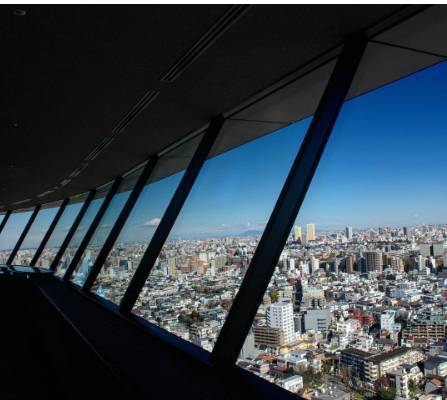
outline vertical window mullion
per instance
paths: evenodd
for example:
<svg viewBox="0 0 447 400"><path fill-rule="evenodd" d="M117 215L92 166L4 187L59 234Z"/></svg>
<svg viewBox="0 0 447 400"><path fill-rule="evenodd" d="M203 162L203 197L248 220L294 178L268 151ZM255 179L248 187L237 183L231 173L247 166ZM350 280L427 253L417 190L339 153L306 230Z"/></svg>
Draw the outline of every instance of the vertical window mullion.
<svg viewBox="0 0 447 400"><path fill-rule="evenodd" d="M5 214L2 221L1 220L0 227L0 234L1 234L11 214L11 212L9 209Z"/></svg>
<svg viewBox="0 0 447 400"><path fill-rule="evenodd" d="M92 189L89 193L83 205L71 227L66 236L55 257L53 261L50 266L51 270L55 271L58 265L60 260L64 254L66 249L69 244L79 225L86 212L89 207L92 200L96 192L96 189Z"/></svg>
<svg viewBox="0 0 447 400"><path fill-rule="evenodd" d="M46 233L45 234L29 265L34 267L36 263L45 247L53 232L59 220L62 215L69 200L68 198L67 198L63 200L63 201L59 208L59 209Z"/></svg>
<svg viewBox="0 0 447 400"><path fill-rule="evenodd" d="M157 163L158 157L152 157L145 165L127 201L108 236L96 259L94 264L83 286L83 291L89 291L94 283L111 250L115 243L134 206L140 195Z"/></svg>
<svg viewBox="0 0 447 400"><path fill-rule="evenodd" d="M320 159L353 79L366 45L366 41L362 38L349 42L345 45L329 80L297 156L292 166L286 181L257 248L242 284L234 300L229 313L214 347L212 354L213 362L229 365L236 362L244 342L278 261L279 257L295 220Z"/></svg>
<svg viewBox="0 0 447 400"><path fill-rule="evenodd" d="M17 242L8 259L6 264L12 264L16 255L20 248L33 223L41 207L41 205L37 205L34 209L27 223L24 228L24 229Z"/></svg>
<svg viewBox="0 0 447 400"><path fill-rule="evenodd" d="M63 280L68 282L77 265L80 260L83 253L89 243L108 207L120 184L122 180L122 177L117 177L114 181L107 194L105 198L88 229L84 237L71 262L64 275Z"/></svg>
<svg viewBox="0 0 447 400"><path fill-rule="evenodd" d="M212 120L190 162L183 177L162 218L156 230L124 295L120 304L120 311L124 313L130 313L142 289L167 238L185 202L196 179L223 125L224 120L223 116L218 116Z"/></svg>

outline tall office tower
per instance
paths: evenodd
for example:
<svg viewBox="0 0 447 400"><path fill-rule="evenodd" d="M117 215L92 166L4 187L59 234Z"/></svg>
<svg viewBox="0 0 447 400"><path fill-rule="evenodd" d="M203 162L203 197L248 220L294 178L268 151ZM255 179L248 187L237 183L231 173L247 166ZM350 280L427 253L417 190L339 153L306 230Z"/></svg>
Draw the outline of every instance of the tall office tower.
<svg viewBox="0 0 447 400"><path fill-rule="evenodd" d="M294 240L297 241L302 241L302 230L301 226L295 226L294 229Z"/></svg>
<svg viewBox="0 0 447 400"><path fill-rule="evenodd" d="M345 260L346 264L346 271L348 274L352 274L354 271L354 256L350 255L348 255Z"/></svg>
<svg viewBox="0 0 447 400"><path fill-rule="evenodd" d="M280 302L278 303L274 303L268 306L266 311L266 318L268 327L273 328L279 328L282 330L284 337L284 344L288 344L294 342L296 339L294 324L293 307L292 303Z"/></svg>
<svg viewBox="0 0 447 400"><path fill-rule="evenodd" d="M366 263L366 268L368 272L371 271L377 271L382 272L383 268L383 257L381 252L377 251L368 251L363 253Z"/></svg>
<svg viewBox="0 0 447 400"><path fill-rule="evenodd" d="M346 238L349 240L351 240L353 236L353 232L352 227L348 226L345 228Z"/></svg>
<svg viewBox="0 0 447 400"><path fill-rule="evenodd" d="M315 239L316 232L315 229L315 224L307 224L306 231L306 240L309 241L314 241Z"/></svg>
<svg viewBox="0 0 447 400"><path fill-rule="evenodd" d="M409 236L409 228L407 227L403 227L403 235L407 237Z"/></svg>

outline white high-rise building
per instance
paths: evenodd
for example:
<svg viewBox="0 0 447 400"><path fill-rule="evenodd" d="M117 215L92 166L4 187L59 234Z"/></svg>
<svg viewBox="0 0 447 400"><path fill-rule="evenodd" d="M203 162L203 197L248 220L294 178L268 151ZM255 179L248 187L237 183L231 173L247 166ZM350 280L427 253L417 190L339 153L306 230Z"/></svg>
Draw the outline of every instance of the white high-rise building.
<svg viewBox="0 0 447 400"><path fill-rule="evenodd" d="M315 224L307 224L306 229L306 240L309 241L314 241L316 237Z"/></svg>
<svg viewBox="0 0 447 400"><path fill-rule="evenodd" d="M310 258L310 273L313 274L317 271L319 270L320 266L320 261L312 255Z"/></svg>
<svg viewBox="0 0 447 400"><path fill-rule="evenodd" d="M295 329L294 325L293 306L291 302L280 302L278 303L274 303L268 306L266 312L267 326L274 328L279 328L282 330L284 338L284 343L287 344L294 342L296 339Z"/></svg>
<svg viewBox="0 0 447 400"><path fill-rule="evenodd" d="M346 238L349 240L351 240L353 236L353 231L352 227L348 226L345 228Z"/></svg>

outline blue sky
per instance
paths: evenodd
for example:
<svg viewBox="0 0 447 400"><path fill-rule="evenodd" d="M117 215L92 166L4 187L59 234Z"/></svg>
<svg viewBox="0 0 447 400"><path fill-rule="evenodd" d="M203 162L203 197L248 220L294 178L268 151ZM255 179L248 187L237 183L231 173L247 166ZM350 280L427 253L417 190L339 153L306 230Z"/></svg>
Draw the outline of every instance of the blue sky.
<svg viewBox="0 0 447 400"><path fill-rule="evenodd" d="M358 228L382 226L399 226L447 222L447 160L445 156L447 145L447 63L442 63L348 102L344 105L297 220L297 224L316 223L317 229L338 229L348 225ZM207 161L171 233L171 238L231 235L260 230L264 227L309 124L310 118L297 123ZM122 242L150 239L181 177L180 173L146 186L118 240ZM0 238L0 248L11 247L26 222L25 216L17 216L10 220ZM46 222L41 217L42 231Z"/></svg>

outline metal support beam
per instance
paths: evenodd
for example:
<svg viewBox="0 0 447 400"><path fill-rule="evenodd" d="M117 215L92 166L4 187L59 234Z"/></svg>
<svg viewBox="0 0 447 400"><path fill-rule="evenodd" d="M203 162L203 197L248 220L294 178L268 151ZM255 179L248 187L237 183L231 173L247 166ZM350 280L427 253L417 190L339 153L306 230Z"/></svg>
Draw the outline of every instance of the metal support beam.
<svg viewBox="0 0 447 400"><path fill-rule="evenodd" d="M67 204L69 200L68 198L65 198L61 204L52 222L44 236L30 263L30 266L35 266L48 241L50 238L61 216L64 211Z"/></svg>
<svg viewBox="0 0 447 400"><path fill-rule="evenodd" d="M31 227L41 207L41 205L37 205L34 209L27 223L14 248L10 254L8 259L6 263L7 264L9 265L13 263L14 259Z"/></svg>
<svg viewBox="0 0 447 400"><path fill-rule="evenodd" d="M72 260L64 275L63 280L68 281L73 273L81 258L84 251L88 245L96 230L109 205L121 183L123 177L117 177L114 181L98 211L93 220L79 246Z"/></svg>
<svg viewBox="0 0 447 400"><path fill-rule="evenodd" d="M0 224L0 234L1 234L11 214L11 212L9 209L5 214Z"/></svg>
<svg viewBox="0 0 447 400"><path fill-rule="evenodd" d="M50 267L51 270L55 271L61 259L64 254L66 249L75 233L90 204L97 190L93 189L89 193L82 207L72 225L64 240L57 253Z"/></svg>
<svg viewBox="0 0 447 400"><path fill-rule="evenodd" d="M120 303L120 311L125 314L130 313L138 297L169 234L185 202L196 179L219 133L224 122L223 116L218 116L212 120L191 160L179 185L167 208L141 261Z"/></svg>
<svg viewBox="0 0 447 400"><path fill-rule="evenodd" d="M158 157L153 157L146 163L132 191L123 208L98 255L92 268L83 286L83 291L89 291L93 285L117 239L135 204L138 199L141 192L145 186L150 176L156 165Z"/></svg>
<svg viewBox="0 0 447 400"><path fill-rule="evenodd" d="M345 46L338 60L321 99L297 156L294 162L256 250L246 275L238 292L222 329L213 350L211 358L215 364L228 365L236 362L266 290L297 215L314 174L357 69L366 45L366 40L360 39L349 41Z"/></svg>

